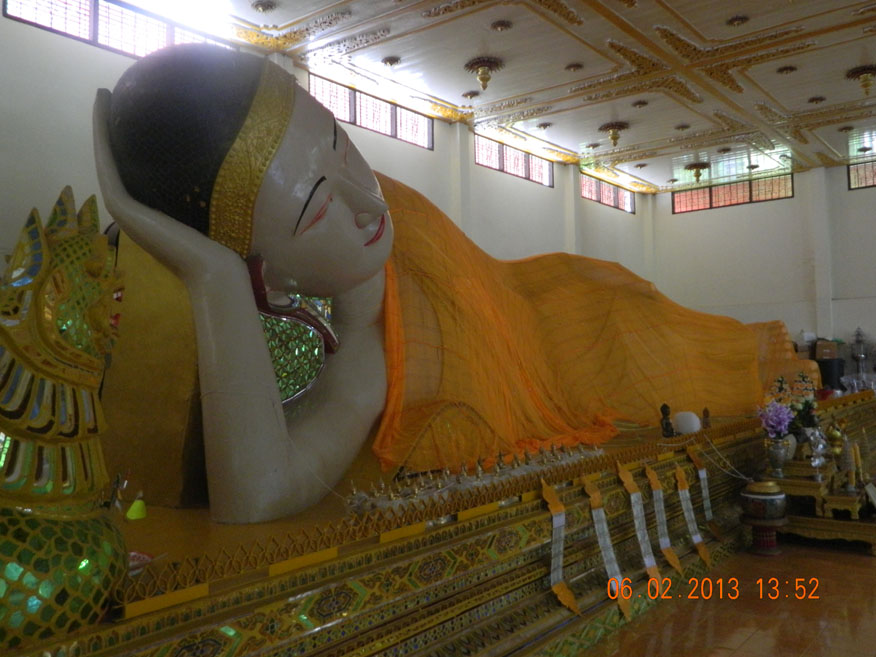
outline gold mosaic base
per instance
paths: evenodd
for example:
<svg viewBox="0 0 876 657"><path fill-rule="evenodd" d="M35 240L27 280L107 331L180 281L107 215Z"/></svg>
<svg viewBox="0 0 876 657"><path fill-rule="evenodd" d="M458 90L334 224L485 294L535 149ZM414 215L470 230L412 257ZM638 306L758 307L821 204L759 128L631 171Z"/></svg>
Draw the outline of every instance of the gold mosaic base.
<svg viewBox="0 0 876 657"><path fill-rule="evenodd" d="M644 464L654 468L663 484L670 535L687 573L705 572L706 565L692 548L673 475L677 465L686 473L698 522L704 526L702 492L692 463L680 442L675 449L652 446L614 452L598 463L557 470L548 477L565 507L564 577L586 617L578 621L550 591L551 516L537 492L536 479L516 478L470 500L461 510L452 508L461 500L446 500L443 505L398 513L398 520L354 518L313 537L311 552L298 555L278 545L279 562L264 564L262 551L230 550L224 578L198 580L198 571L181 571L174 580L162 568L150 573L142 595L128 595L127 618L24 654L64 651L66 656L128 655L138 657L279 655L336 656L479 655L525 650L516 654L560 655L570 646L589 646L620 624L616 605L606 602L606 578L584 487L585 479L599 487L621 573L638 583L643 571L628 495L610 464L616 459L628 467L643 494L648 530L655 536L655 519ZM708 467L712 505L726 542L708 544L714 561L739 545L737 498L742 482L714 465L720 461L711 444L739 470L754 473L764 466L763 440L755 419L712 431L708 441L695 436L693 443ZM868 431L876 421L876 401L861 397L825 409L849 420L850 431ZM661 576L677 576L660 557ZM632 614L642 613L647 605L636 600Z"/></svg>
<svg viewBox="0 0 876 657"><path fill-rule="evenodd" d="M9 509L0 509L0 648L11 649L56 635L64 636L97 622L107 613L114 593L125 574L127 567L124 545L120 534L107 517L71 520L58 520L43 518Z"/></svg>

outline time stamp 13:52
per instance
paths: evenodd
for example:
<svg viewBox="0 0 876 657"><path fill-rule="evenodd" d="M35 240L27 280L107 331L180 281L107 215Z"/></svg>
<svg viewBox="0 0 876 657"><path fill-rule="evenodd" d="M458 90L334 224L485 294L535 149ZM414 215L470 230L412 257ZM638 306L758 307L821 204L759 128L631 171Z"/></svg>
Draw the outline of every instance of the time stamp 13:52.
<svg viewBox="0 0 876 657"><path fill-rule="evenodd" d="M630 578L608 580L607 589L609 599L619 599L646 598L654 600L659 599L720 599L737 600L741 595L747 596L756 594L758 599L776 600L780 599L819 600L819 581L817 577L786 579L773 577L756 579L752 585L743 586L737 577L721 578L704 577L700 578L692 577L688 579L686 584L682 581L674 581L668 577L661 578L649 578L643 591L634 590Z"/></svg>

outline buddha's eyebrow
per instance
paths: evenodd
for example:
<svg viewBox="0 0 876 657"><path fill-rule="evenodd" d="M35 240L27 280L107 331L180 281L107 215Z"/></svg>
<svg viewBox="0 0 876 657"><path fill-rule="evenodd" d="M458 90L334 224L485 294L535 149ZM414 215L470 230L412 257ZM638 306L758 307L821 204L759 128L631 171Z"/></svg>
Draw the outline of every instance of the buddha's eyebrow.
<svg viewBox="0 0 876 657"><path fill-rule="evenodd" d="M336 150L337 138L337 123L336 119L333 123L333 150Z"/></svg>
<svg viewBox="0 0 876 657"><path fill-rule="evenodd" d="M315 192L321 183L322 183L326 180L326 176L321 176L314 185L311 190L304 205L297 221L295 227L293 231L293 235L295 235L306 210Z"/></svg>

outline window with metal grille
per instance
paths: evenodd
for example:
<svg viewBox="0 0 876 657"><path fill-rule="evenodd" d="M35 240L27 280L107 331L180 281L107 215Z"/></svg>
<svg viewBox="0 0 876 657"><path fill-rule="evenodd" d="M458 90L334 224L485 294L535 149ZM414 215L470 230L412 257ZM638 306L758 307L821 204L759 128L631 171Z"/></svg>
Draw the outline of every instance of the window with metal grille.
<svg viewBox="0 0 876 657"><path fill-rule="evenodd" d="M862 163L850 165L848 167L849 189L858 189L876 186L876 160Z"/></svg>
<svg viewBox="0 0 876 657"><path fill-rule="evenodd" d="M167 46L169 27L167 23L122 6L103 0L98 0L98 43L107 47L140 57Z"/></svg>
<svg viewBox="0 0 876 657"><path fill-rule="evenodd" d="M475 163L495 170L500 171L535 182L544 186L553 187L553 163L545 159L479 135L475 135Z"/></svg>
<svg viewBox="0 0 876 657"><path fill-rule="evenodd" d="M681 213L742 204L774 200L793 197L793 174L785 174L771 177L686 190L672 193L672 213Z"/></svg>
<svg viewBox="0 0 876 657"><path fill-rule="evenodd" d="M236 47L166 20L135 7L111 0L3 0L3 16L105 48L137 57L141 57L170 44L185 43L209 43L228 48Z"/></svg>
<svg viewBox="0 0 876 657"><path fill-rule="evenodd" d="M635 194L618 186L582 173L580 179L582 197L633 214L635 213Z"/></svg>
<svg viewBox="0 0 876 657"><path fill-rule="evenodd" d="M432 141L433 119L345 86L311 74L309 78L309 91L316 99L332 112L336 119L363 127L426 149L433 150Z"/></svg>

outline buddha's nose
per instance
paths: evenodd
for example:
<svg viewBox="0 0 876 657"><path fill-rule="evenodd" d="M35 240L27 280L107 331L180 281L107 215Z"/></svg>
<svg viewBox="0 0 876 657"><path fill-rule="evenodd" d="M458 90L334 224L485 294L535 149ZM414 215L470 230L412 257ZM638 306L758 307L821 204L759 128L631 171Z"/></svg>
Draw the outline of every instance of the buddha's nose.
<svg viewBox="0 0 876 657"><path fill-rule="evenodd" d="M354 219L358 228L362 229L379 220L381 216L387 212L388 208L383 198L375 191L370 190L359 182L350 177L348 171L344 170L340 178L340 186L343 195L351 208L356 212Z"/></svg>

